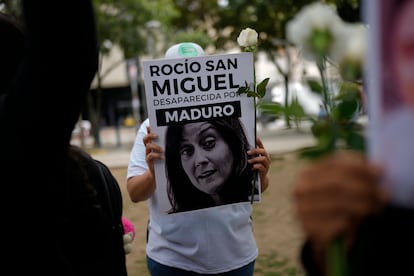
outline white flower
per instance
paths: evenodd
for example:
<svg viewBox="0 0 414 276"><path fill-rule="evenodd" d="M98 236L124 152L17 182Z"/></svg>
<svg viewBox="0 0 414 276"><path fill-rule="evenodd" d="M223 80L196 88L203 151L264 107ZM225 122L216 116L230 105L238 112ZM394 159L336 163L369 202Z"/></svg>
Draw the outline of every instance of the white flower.
<svg viewBox="0 0 414 276"><path fill-rule="evenodd" d="M346 59L351 59L357 61L362 61L364 58L366 53L367 37L367 28L363 24L359 23L355 23L353 24L345 24L338 40L337 46L332 53L332 58L339 63Z"/></svg>
<svg viewBox="0 0 414 276"><path fill-rule="evenodd" d="M257 45L258 41L258 34L254 29L248 28L244 28L240 33L237 39L237 41L240 47L252 47Z"/></svg>
<svg viewBox="0 0 414 276"><path fill-rule="evenodd" d="M335 62L337 62L339 71L343 79L348 80L360 80L362 77L363 65L365 58L367 42L367 29L364 25L360 24L345 24L347 25L343 28L342 35L338 40L338 44L332 54L332 57Z"/></svg>
<svg viewBox="0 0 414 276"><path fill-rule="evenodd" d="M301 49L305 58L312 60L316 60L322 55L329 55L332 50L336 45L336 39L344 24L342 20L331 6L319 2L315 2L302 8L295 16L292 20L287 23L286 30L287 39Z"/></svg>

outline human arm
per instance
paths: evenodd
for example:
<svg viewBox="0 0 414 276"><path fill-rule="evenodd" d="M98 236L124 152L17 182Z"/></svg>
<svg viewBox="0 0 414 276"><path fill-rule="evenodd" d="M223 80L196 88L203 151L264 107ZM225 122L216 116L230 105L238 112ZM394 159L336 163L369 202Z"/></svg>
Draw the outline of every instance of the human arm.
<svg viewBox="0 0 414 276"><path fill-rule="evenodd" d="M269 155L268 155L260 138L257 138L256 141L257 147L251 149L247 152L250 156L254 157L248 160L248 162L253 165L253 169L258 171L259 172L261 187L261 192L263 192L267 189L269 185L269 181L268 172L271 164L271 160Z"/></svg>
<svg viewBox="0 0 414 276"><path fill-rule="evenodd" d="M135 177L128 178L127 183L127 188L130 198L133 202L137 202L144 201L151 197L155 191L156 186L155 181L153 174L148 170L141 175L133 176Z"/></svg>
<svg viewBox="0 0 414 276"><path fill-rule="evenodd" d="M361 224L365 219L381 210L387 201L387 195L377 186L380 175L380 169L367 161L361 154L347 152L345 153L336 153L332 155L308 164L299 174L296 180L294 190L294 202L297 216L304 232L307 242L305 248L307 256L305 266L309 267L312 263L323 275L325 267L325 256L330 243L339 236L343 237L346 248L350 249L355 238L355 234Z"/></svg>
<svg viewBox="0 0 414 276"><path fill-rule="evenodd" d="M131 159L128 170L127 184L127 188L130 198L133 202L137 202L146 200L152 196L156 188L154 168L154 161L163 158L163 152L161 147L152 142L158 138L156 134L151 132L148 125L142 125L138 133L134 147L131 153Z"/></svg>

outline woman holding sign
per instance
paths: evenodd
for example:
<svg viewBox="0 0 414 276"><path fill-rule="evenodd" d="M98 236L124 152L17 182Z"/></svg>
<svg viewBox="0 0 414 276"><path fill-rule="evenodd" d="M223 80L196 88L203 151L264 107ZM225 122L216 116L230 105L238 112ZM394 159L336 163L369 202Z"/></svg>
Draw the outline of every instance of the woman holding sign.
<svg viewBox="0 0 414 276"><path fill-rule="evenodd" d="M149 214L148 235L146 251L148 268L152 276L179 275L235 275L252 276L258 251L252 227L252 206L248 199L252 189L241 188L238 195L234 187L229 187L225 194L220 192L209 195L211 190L215 190L233 174L232 178L236 178L235 171L252 180L253 170L257 170L261 178L261 191L266 190L269 181L267 175L270 164L270 160L260 140L257 141L258 148L250 148L241 134L242 126L237 123L231 126L239 131L230 131L229 122L208 122L188 124L169 131L169 137L174 136L171 140L176 148L172 151L169 145L164 155L164 149L156 143L158 136L150 130L148 118L140 126L131 155L127 177L127 188L132 202L148 200ZM191 199L197 191L197 197L186 203L175 197L175 187L173 195L168 196L168 188L155 181L154 163L165 158L169 160L171 154L176 157L174 166L168 165L169 180L174 187L182 182L184 190L181 195L187 194ZM201 178L208 179L209 185L198 180L196 189L189 180L200 177L191 173L191 159L202 150L206 151L210 150L208 155L211 160L221 159L220 166L198 159L200 165L210 168L201 173ZM190 53L194 56L204 55L200 46L190 43L183 43L171 47L167 52L168 56L173 52L177 58ZM174 205L169 204L170 197L174 200ZM169 208L161 208L166 201ZM200 200L199 207L193 204ZM179 175L175 174L174 170L180 171ZM203 189L206 193L200 197ZM242 184L241 180L239 186L252 184ZM246 171L243 167L251 167ZM184 172L189 172L188 178ZM181 137L186 139L176 139Z"/></svg>

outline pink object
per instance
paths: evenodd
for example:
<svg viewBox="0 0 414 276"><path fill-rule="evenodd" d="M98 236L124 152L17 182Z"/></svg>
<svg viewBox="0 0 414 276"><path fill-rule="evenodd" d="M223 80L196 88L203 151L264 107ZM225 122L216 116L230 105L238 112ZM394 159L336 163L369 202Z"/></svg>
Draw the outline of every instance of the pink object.
<svg viewBox="0 0 414 276"><path fill-rule="evenodd" d="M122 221L125 233L126 234L132 232L132 237L134 240L135 236L135 227L133 223L127 218L126 217L122 217Z"/></svg>

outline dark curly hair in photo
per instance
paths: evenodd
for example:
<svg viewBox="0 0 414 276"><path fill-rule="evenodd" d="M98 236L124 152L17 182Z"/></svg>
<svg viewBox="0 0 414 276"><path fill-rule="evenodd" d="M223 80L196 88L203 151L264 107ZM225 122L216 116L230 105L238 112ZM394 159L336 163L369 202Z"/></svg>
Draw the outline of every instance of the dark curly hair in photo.
<svg viewBox="0 0 414 276"><path fill-rule="evenodd" d="M203 192L196 188L190 180L183 168L180 155L180 141L182 140L184 124L176 124L168 126L166 137L165 157L166 161L166 172L168 180L168 193L170 202L172 206L171 213L193 210L221 205L248 201L249 197L252 193L252 188L255 183L255 175L251 166L248 162L249 157L247 152L250 148L243 126L238 118L221 118L205 121L213 126L222 137L232 153L234 162L233 162L231 174L226 182L222 184L218 192L220 199L220 203L214 202L211 195ZM225 162L225 156L223 156L223 162Z"/></svg>

